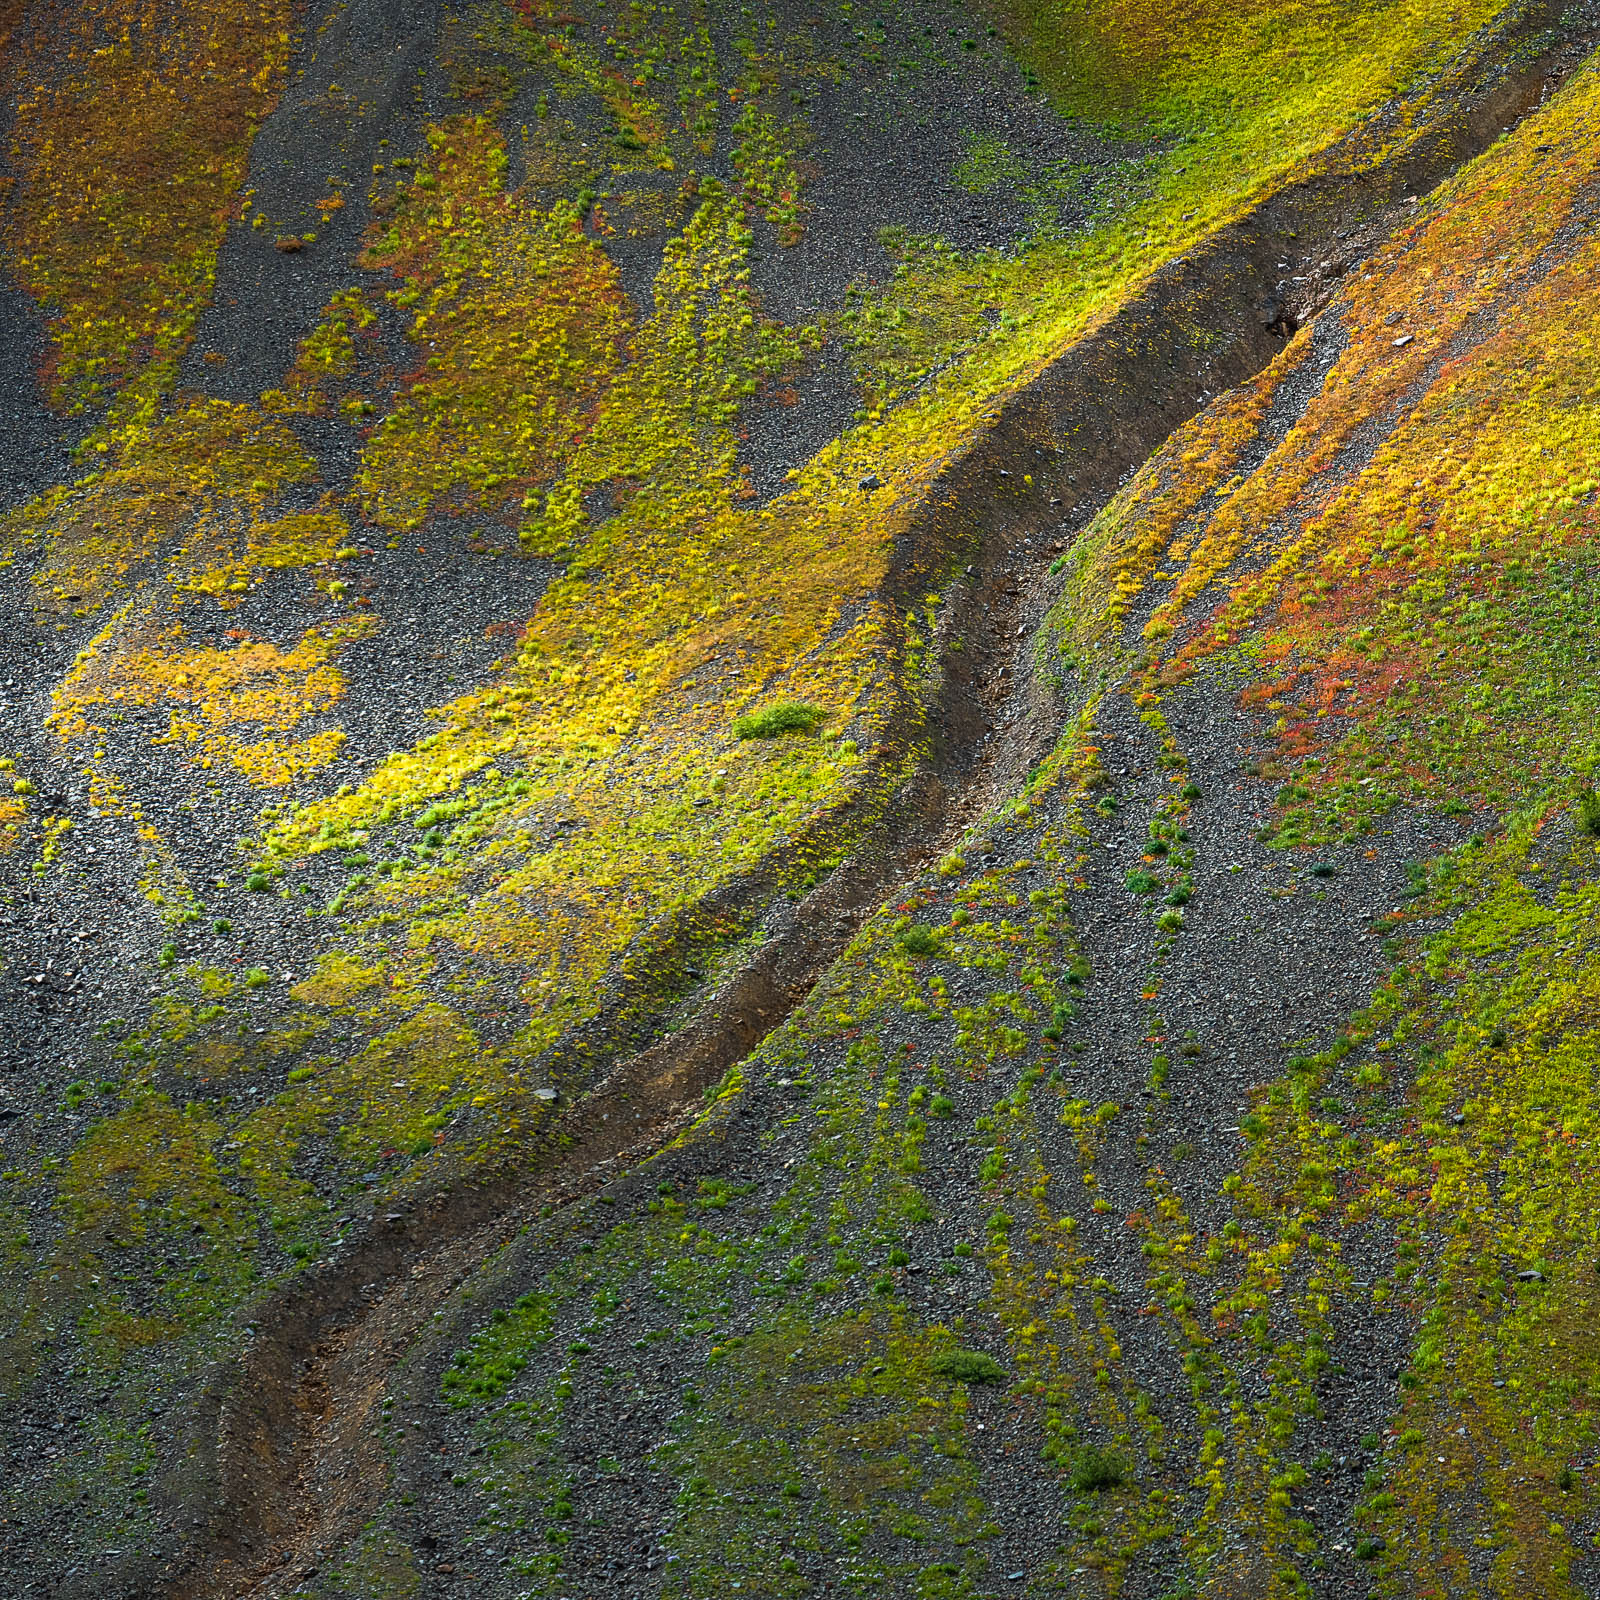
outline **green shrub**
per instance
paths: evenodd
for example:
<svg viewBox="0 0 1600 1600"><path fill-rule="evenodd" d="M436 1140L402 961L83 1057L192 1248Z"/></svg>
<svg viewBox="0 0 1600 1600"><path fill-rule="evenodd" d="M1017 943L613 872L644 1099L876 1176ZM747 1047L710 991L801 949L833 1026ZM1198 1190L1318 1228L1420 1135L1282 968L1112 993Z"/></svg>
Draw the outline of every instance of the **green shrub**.
<svg viewBox="0 0 1600 1600"><path fill-rule="evenodd" d="M1577 802L1578 817L1582 828L1591 835L1600 836L1600 795L1592 785L1580 792Z"/></svg>
<svg viewBox="0 0 1600 1600"><path fill-rule="evenodd" d="M1074 1452L1070 1469L1069 1480L1073 1489L1080 1493L1098 1492L1122 1484L1127 1474L1127 1468L1122 1458L1115 1453L1095 1445L1086 1445Z"/></svg>
<svg viewBox="0 0 1600 1600"><path fill-rule="evenodd" d="M826 711L803 702L780 702L739 717L733 722L733 732L740 739L759 738L768 739L792 732L809 732L826 719Z"/></svg>
<svg viewBox="0 0 1600 1600"><path fill-rule="evenodd" d="M1069 1002L1057 1003L1053 1008L1050 1022L1042 1031L1042 1036L1048 1040L1055 1041L1060 1039L1066 1027L1075 1015L1075 1007Z"/></svg>
<svg viewBox="0 0 1600 1600"><path fill-rule="evenodd" d="M938 952L939 947L937 939L932 929L923 924L914 924L901 934L898 941L902 949L908 954L919 957L932 956Z"/></svg>
<svg viewBox="0 0 1600 1600"><path fill-rule="evenodd" d="M930 1111L933 1116L943 1119L947 1119L953 1116L955 1108L953 1099L947 1095L938 1092L933 1098L930 1105Z"/></svg>
<svg viewBox="0 0 1600 1600"><path fill-rule="evenodd" d="M1004 1383L1008 1377L1005 1369L989 1355L976 1351L956 1349L934 1354L929 1363L929 1369L935 1375L971 1385Z"/></svg>

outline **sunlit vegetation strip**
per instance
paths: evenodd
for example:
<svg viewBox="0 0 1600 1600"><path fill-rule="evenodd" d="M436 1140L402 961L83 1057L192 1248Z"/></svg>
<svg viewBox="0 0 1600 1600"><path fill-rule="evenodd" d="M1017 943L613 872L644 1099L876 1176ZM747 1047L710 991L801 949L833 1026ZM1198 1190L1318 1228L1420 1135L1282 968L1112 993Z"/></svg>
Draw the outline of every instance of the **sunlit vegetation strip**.
<svg viewBox="0 0 1600 1600"><path fill-rule="evenodd" d="M646 1215L609 1225L599 1207L573 1225L594 1241L482 1325L443 1380L445 1397L481 1412L483 1539L512 1543L553 1594L582 1493L559 1463L564 1409L591 1384L621 1306L650 1306L639 1342L697 1340L707 1369L653 1463L679 1475L668 1593L806 1592L819 1569L930 1594L974 1594L992 1578L967 1398L947 1377L988 1380L905 1302L907 1261L961 1275L982 1259L1010 1353L1009 1394L1059 1476L1058 1560L1026 1575L1037 1586L1089 1575L1112 1591L1144 1556L1176 1542L1192 1584L1284 1597L1305 1593L1331 1555L1297 1504L1335 1470L1313 1446L1354 1318L1397 1322L1408 1344L1386 1426L1362 1440L1352 1559L1369 1564L1379 1594L1574 1595L1593 1527L1596 1098L1592 1017L1600 971L1587 948L1597 904L1593 710L1581 685L1592 616L1578 610L1596 562L1592 227L1600 77L1593 71L1439 194L1334 304L1339 351L1258 468L1238 474L1243 446L1270 426L1268 400L1312 358L1306 335L1251 389L1185 429L1105 513L1083 544L1044 648L1085 719L1014 807L968 846L1004 863L978 875L953 858L870 925L816 1001L730 1083L696 1136L708 1145L752 1083L795 1080L810 1152L759 1210L724 1180L664 1186ZM1115 1225L1138 1230L1149 1278L1135 1308L1078 1242L1108 1212L1096 1166L1132 1108L1081 1102L1057 1040L1097 998L1070 932L1088 808L1115 809L1092 739L1109 695L1131 695L1171 780L1128 888L1155 900L1148 1080L1158 1097L1187 1066L1164 1037L1161 984L1180 975L1199 792L1163 709L1191 692L1232 693L1278 717L1276 842L1310 894L1331 868L1304 846L1360 843L1415 805L1462 817L1459 847L1415 869L1412 901L1388 917L1390 975L1324 1048L1286 1057L1248 1110L1215 1231L1195 1221L1176 1181L1152 1161L1145 1205ZM960 1106L984 1188L981 1250L972 1249L970 1211L939 1226L946 1126ZM1147 1390L1122 1354L1134 1316L1167 1375ZM982 1008L950 1001L974 967L986 973ZM1482 658L1512 618L1527 647ZM1487 686L1507 710L1471 720Z"/></svg>

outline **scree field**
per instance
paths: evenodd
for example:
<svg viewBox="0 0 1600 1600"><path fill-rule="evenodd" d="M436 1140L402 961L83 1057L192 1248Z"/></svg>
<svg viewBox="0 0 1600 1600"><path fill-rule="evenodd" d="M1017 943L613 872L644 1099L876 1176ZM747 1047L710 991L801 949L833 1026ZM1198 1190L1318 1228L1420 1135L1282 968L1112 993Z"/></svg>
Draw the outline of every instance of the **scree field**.
<svg viewBox="0 0 1600 1600"><path fill-rule="evenodd" d="M1600 137L1600 4L1509 0L0 0L0 1600L1579 1600L1600 1595Z"/></svg>

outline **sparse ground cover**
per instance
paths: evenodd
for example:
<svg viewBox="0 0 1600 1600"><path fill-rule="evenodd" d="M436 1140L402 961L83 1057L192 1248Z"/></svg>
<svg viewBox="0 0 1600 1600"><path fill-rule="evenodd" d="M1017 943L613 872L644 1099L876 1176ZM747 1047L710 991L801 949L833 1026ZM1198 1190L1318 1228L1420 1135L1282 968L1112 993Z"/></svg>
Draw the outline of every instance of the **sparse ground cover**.
<svg viewBox="0 0 1600 1600"><path fill-rule="evenodd" d="M1497 6L1097 9L599 8L582 18L538 4L445 12L421 39L386 14L86 10L63 52L25 9L4 47L13 114L7 225L18 285L42 308L40 394L84 428L73 472L5 511L8 925L3 1288L9 1581L67 1592L805 1594L848 1583L892 1593L1583 1593L1591 1582L1586 1028L1595 750L1585 668L1592 615L1594 74L1588 69L1356 262L1332 302L1251 385L1218 398L1141 469L1006 618L1048 619L1014 667L1035 697L994 743L1038 750L1019 777L944 719L964 654L1005 655L966 540L928 548L929 507L1016 395L1179 258L1288 182L1379 170L1440 130L1453 61L1560 45ZM480 1266L417 1245L415 1279L373 1267L385 1310L340 1312L264 1402L328 1424L269 1419L255 1458L231 1393L393 1222L448 1194L490 1194ZM670 1103L580 1098L632 1051L702 1038L746 971L809 938L799 989L761 1004L698 1119L657 1129ZM1034 449L1001 471L1031 532L1070 534ZM928 771L988 813L966 831L913 798ZM1292 234L1272 312L1290 328ZM617 1158L570 1197L585 1150ZM865 906L827 898L859 870Z"/></svg>

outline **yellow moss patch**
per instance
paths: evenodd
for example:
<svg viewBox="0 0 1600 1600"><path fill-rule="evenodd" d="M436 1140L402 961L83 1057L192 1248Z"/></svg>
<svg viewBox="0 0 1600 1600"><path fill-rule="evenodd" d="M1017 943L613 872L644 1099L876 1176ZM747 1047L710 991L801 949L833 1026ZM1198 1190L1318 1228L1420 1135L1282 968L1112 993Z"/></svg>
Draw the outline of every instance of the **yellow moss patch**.
<svg viewBox="0 0 1600 1600"><path fill-rule="evenodd" d="M422 363L365 453L358 478L367 514L385 525L411 528L442 503L500 506L547 480L580 439L596 401L613 377L628 329L626 306L611 261L582 233L576 212L565 205L543 212L503 192L504 148L498 135L484 119L460 118L429 130L429 159L400 200L394 219L363 257L366 265L387 268L407 279L395 298L416 308L409 336L418 345Z"/></svg>
<svg viewBox="0 0 1600 1600"><path fill-rule="evenodd" d="M306 1005L313 1005L332 1010L348 1007L360 996L382 983L384 974L382 965L362 966L345 951L331 950L318 957L316 973L291 988L292 997Z"/></svg>
<svg viewBox="0 0 1600 1600"><path fill-rule="evenodd" d="M190 402L154 424L124 429L106 469L71 486L53 490L0 520L0 542L23 548L43 546L44 558L32 577L36 601L46 612L86 614L128 587L141 568L190 532L200 539L226 537L240 518L248 527L265 501L312 475L313 465L284 425L268 421L251 407L204 399Z"/></svg>
<svg viewBox="0 0 1600 1600"><path fill-rule="evenodd" d="M345 677L332 659L346 645L370 634L379 624L375 618L360 618L311 629L287 652L263 640L249 640L229 648L185 647L182 625L130 630L108 640L103 634L56 692L52 717L64 738L81 739L104 731L90 722L90 712L103 707L171 704L168 732L156 741L193 746L202 764L225 759L260 786L280 786L335 759L344 736L339 729L327 729L295 741L271 738L248 741L235 730L249 724L274 733L289 733L308 717L328 711L344 695Z"/></svg>
<svg viewBox="0 0 1600 1600"><path fill-rule="evenodd" d="M210 0L175 0L156 19L130 0L91 0L47 31L49 58L18 61L19 94L11 157L19 179L12 205L7 254L11 269L54 316L49 384L56 402L81 409L147 366L170 371L212 289L216 255L245 166L252 129L274 104L287 60L292 7L263 0L236 5Z"/></svg>
<svg viewBox="0 0 1600 1600"><path fill-rule="evenodd" d="M60 1189L60 1201L77 1233L101 1231L131 1243L177 1220L198 1220L204 1228L232 1231L242 1220L241 1204L223 1181L214 1150L223 1133L211 1112L194 1103L180 1110L166 1096L145 1092L91 1130L69 1158Z"/></svg>

